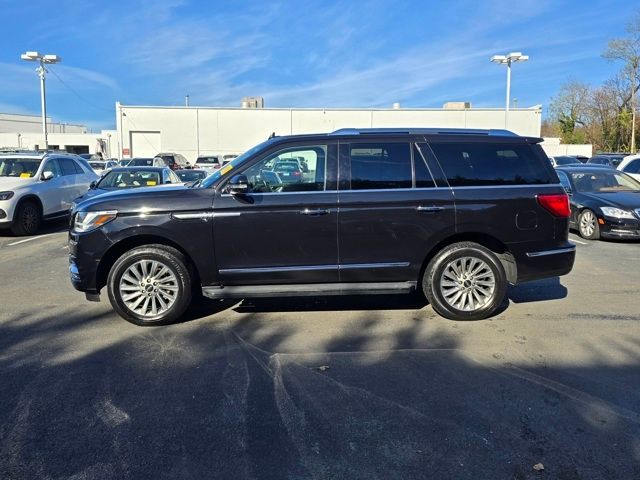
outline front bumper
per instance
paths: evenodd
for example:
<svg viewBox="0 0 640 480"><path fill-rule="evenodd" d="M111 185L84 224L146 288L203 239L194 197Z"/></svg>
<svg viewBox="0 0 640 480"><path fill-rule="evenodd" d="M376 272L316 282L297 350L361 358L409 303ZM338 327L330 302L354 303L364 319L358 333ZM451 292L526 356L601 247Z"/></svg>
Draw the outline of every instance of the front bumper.
<svg viewBox="0 0 640 480"><path fill-rule="evenodd" d="M603 238L616 238L620 239L627 238L640 238L640 220L630 219L614 219L607 217L599 218L600 233Z"/></svg>
<svg viewBox="0 0 640 480"><path fill-rule="evenodd" d="M75 289L86 293L88 297L99 294L97 283L98 277L98 267L101 259L101 255L105 250L105 246L110 243L102 228L86 233L78 233L71 230L68 237L69 259L69 274L71 283ZM78 241L82 235L82 242Z"/></svg>

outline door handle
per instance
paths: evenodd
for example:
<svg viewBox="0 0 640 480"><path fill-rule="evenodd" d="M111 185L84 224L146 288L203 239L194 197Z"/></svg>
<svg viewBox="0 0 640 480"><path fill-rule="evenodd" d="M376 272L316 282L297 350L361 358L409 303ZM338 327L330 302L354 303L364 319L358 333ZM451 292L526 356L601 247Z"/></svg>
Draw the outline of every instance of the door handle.
<svg viewBox="0 0 640 480"><path fill-rule="evenodd" d="M303 210L299 212L304 215L315 216L325 215L330 213L331 212L327 209L312 209L306 208Z"/></svg>
<svg viewBox="0 0 640 480"><path fill-rule="evenodd" d="M444 206L418 206L417 205L416 210L420 212L431 213L442 211L444 210Z"/></svg>

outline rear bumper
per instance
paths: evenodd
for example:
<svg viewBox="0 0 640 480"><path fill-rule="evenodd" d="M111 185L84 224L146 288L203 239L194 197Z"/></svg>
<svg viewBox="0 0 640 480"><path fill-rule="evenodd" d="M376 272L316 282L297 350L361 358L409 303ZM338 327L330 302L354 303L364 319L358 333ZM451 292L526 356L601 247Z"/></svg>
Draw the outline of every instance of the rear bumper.
<svg viewBox="0 0 640 480"><path fill-rule="evenodd" d="M575 259L575 245L568 242L566 244L549 248L516 248L512 249L512 253L516 262L517 268L517 283L565 275L569 273L573 267Z"/></svg>

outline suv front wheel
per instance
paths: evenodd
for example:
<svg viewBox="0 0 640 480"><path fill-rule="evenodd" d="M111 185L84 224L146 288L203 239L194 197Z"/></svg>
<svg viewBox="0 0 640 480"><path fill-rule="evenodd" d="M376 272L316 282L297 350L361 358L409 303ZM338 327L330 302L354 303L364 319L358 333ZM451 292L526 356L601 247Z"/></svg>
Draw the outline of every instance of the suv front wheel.
<svg viewBox="0 0 640 480"><path fill-rule="evenodd" d="M108 275L107 286L109 300L118 314L128 321L140 326L163 325L175 322L186 310L191 300L191 279L185 257L176 249L163 245L150 245L132 249L121 256L113 265Z"/></svg>
<svg viewBox="0 0 640 480"><path fill-rule="evenodd" d="M477 320L487 318L497 311L505 298L507 282L503 266L500 261L492 251L478 244L471 242L461 242L450 245L438 253L429 263L425 271L422 282L423 291L435 311L443 317L456 320Z"/></svg>

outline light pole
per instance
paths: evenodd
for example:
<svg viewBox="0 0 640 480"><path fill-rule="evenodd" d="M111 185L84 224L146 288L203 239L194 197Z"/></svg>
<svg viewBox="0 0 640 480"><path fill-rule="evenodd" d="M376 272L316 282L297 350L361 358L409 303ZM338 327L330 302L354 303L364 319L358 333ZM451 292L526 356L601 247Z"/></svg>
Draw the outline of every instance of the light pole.
<svg viewBox="0 0 640 480"><path fill-rule="evenodd" d="M491 57L490 61L498 64L502 64L507 66L507 74L506 97L505 122L505 130L508 125L508 119L510 98L511 76L511 64L517 62L521 62L529 60L529 56L524 55L520 52L512 52L507 55L495 55Z"/></svg>
<svg viewBox="0 0 640 480"><path fill-rule="evenodd" d="M29 51L21 55L21 60L38 62L39 66L36 70L40 78L41 97L42 124L44 139L44 149L48 151L48 140L46 120L46 99L45 78L47 71L44 64L53 64L61 62L61 57L52 54L42 55L39 52Z"/></svg>

